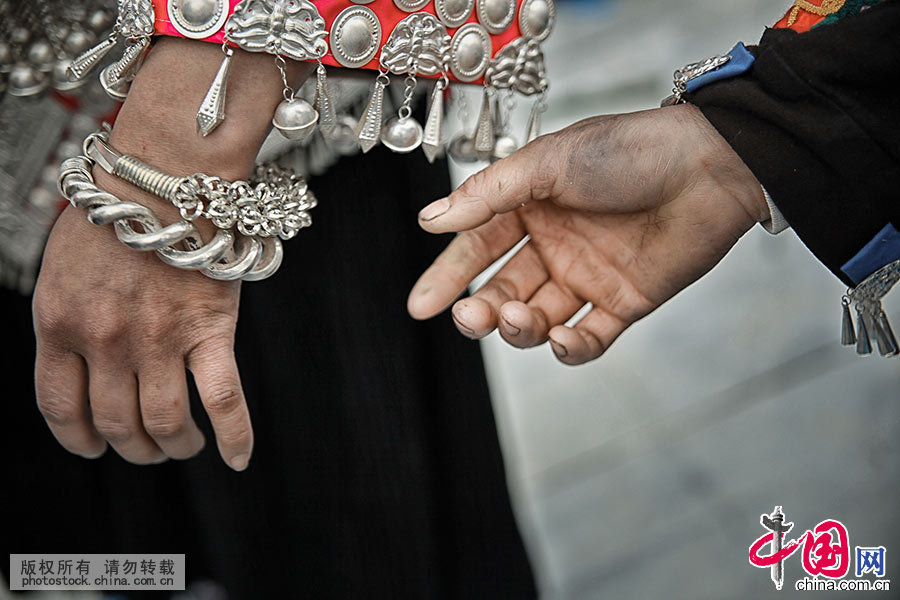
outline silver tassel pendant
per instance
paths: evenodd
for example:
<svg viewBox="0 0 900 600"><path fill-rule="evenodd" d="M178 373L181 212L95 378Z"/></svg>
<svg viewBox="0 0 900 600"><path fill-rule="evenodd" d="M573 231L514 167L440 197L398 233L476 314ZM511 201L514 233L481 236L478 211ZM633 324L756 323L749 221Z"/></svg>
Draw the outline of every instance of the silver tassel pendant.
<svg viewBox="0 0 900 600"><path fill-rule="evenodd" d="M866 320L862 308L857 308L858 315L857 322L858 329L857 338L856 351L858 355L866 355L871 354L872 349L866 324Z"/></svg>
<svg viewBox="0 0 900 600"><path fill-rule="evenodd" d="M100 76L100 81L105 93L115 100L124 101L130 86L130 81L133 80L144 58L149 47L149 39L141 38L135 42L130 43L119 60L103 69Z"/></svg>
<svg viewBox="0 0 900 600"><path fill-rule="evenodd" d="M842 319L841 342L843 346L850 346L855 344L857 340L856 333L853 324L849 306L849 299L845 297L842 301Z"/></svg>
<svg viewBox="0 0 900 600"><path fill-rule="evenodd" d="M879 310L878 314L874 321L876 341L881 355L887 357L894 356L900 353L896 338L890 325L887 316L883 310Z"/></svg>
<svg viewBox="0 0 900 600"><path fill-rule="evenodd" d="M375 82L374 88L364 113L357 126L355 134L360 147L365 154L378 144L383 120L383 108L384 92L386 84L380 75Z"/></svg>
<svg viewBox="0 0 900 600"><path fill-rule="evenodd" d="M83 80L103 59L112 49L117 44L117 35L112 35L101 42L76 57L67 68L66 73L69 82L77 82Z"/></svg>
<svg viewBox="0 0 900 600"><path fill-rule="evenodd" d="M337 123L337 117L333 102L328 89L326 71L325 67L320 63L317 68L317 73L316 94L314 103L314 107L319 115L318 126L322 133L327 136L332 133Z"/></svg>
<svg viewBox="0 0 900 600"><path fill-rule="evenodd" d="M490 93L490 88L485 87L483 97L482 104L474 136L474 149L477 156L480 160L489 160L493 154L495 141L494 122L492 111Z"/></svg>
<svg viewBox="0 0 900 600"><path fill-rule="evenodd" d="M425 125L422 146L424 152L429 163L433 163L435 160L443 155L443 134L442 130L443 116L443 98L445 85L443 80L438 80L435 84Z"/></svg>
<svg viewBox="0 0 900 600"><path fill-rule="evenodd" d="M216 75L198 110L196 118L198 133L205 137L214 131L225 119L225 109L227 82L233 58L233 49L229 47L225 49L225 55Z"/></svg>
<svg viewBox="0 0 900 600"><path fill-rule="evenodd" d="M542 100L540 99L535 101L529 116L526 128L525 143L529 143L540 136L541 122L541 116L543 111Z"/></svg>

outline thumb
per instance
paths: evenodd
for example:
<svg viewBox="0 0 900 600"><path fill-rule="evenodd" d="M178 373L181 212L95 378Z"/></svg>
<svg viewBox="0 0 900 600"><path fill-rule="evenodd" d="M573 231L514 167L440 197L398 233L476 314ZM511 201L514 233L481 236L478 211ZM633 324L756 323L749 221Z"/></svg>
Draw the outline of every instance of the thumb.
<svg viewBox="0 0 900 600"><path fill-rule="evenodd" d="M459 232L475 228L491 220L494 215L511 211L530 202L549 199L556 181L556 171L551 160L552 136L543 136L533 141L523 148L468 178L461 186L447 197L437 200L421 210L418 216L421 227L431 233Z"/></svg>

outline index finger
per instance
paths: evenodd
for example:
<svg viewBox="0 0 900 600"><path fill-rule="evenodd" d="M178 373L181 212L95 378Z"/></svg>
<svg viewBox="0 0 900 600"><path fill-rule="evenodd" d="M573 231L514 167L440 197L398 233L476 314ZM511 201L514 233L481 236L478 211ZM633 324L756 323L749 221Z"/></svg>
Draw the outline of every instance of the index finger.
<svg viewBox="0 0 900 600"><path fill-rule="evenodd" d="M240 377L231 340L215 339L201 343L190 352L186 359L187 368L192 372L200 397L209 417L215 433L220 454L227 464L237 471L243 471L248 466L253 446L253 432L249 413L240 381Z"/></svg>

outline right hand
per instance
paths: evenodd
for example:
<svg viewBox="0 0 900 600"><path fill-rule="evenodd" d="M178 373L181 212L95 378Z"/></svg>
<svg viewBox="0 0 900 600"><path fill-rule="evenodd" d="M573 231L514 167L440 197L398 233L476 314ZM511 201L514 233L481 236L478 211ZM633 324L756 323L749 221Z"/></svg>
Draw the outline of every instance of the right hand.
<svg viewBox="0 0 900 600"><path fill-rule="evenodd" d="M118 242L112 228L90 225L83 210L69 207L61 215L48 240L32 304L38 349L35 371L37 404L54 435L67 450L90 459L104 454L107 443L129 462L141 464L188 458L203 449L204 438L190 414L185 367L191 371L216 434L219 451L227 463L238 472L246 468L253 448L253 433L233 350L241 283L214 281L199 273L176 269L161 262L153 252L140 253ZM182 175L203 172L230 180L246 178L266 134L283 86L269 55L236 51L230 77L226 121L206 139L195 134L195 110L223 58L218 45L164 37L157 42L134 82L109 139L116 148L168 173ZM152 207L166 224L179 218L174 207L94 168L97 185L121 198ZM289 66L295 79L307 76L313 67L294 63ZM207 241L216 230L208 221L199 218L196 224Z"/></svg>

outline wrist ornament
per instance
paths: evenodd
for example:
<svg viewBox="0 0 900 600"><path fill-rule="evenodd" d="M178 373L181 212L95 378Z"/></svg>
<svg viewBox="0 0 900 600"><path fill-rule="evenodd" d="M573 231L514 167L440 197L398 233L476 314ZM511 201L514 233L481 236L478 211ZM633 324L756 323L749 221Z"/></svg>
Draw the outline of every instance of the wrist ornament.
<svg viewBox="0 0 900 600"><path fill-rule="evenodd" d="M127 43L121 58L101 71L102 85L112 96L123 100L154 35L173 35L221 44L224 58L204 98L198 98L197 131L209 136L226 117L226 91L234 49L273 54L275 67L282 73L284 99L273 114L272 125L289 139L308 144L316 130L336 148L346 148L350 142L366 153L381 142L394 152L405 153L421 147L430 162L448 152L458 161L496 160L513 152L520 145L509 130L509 115L516 105L515 94L536 97L523 139L526 143L540 134L540 114L545 111L548 82L540 44L550 34L556 18L555 0L179 0L118 0L119 15L112 35L74 60L68 72L74 81L83 78L120 39ZM377 71L365 109L358 119L346 114L338 114L328 82L326 66ZM484 85L484 93L476 123L464 123L467 131L446 144L443 133L444 97L451 81ZM314 92L307 99L287 82L286 60L318 62ZM411 114L422 78L434 79L424 128ZM403 77L404 88L394 116L385 120L386 90L393 76ZM469 120L464 104L460 109L462 120Z"/></svg>
<svg viewBox="0 0 900 600"><path fill-rule="evenodd" d="M291 239L302 228L312 224L308 211L316 205L315 197L310 193L303 178L275 165L259 165L251 180L229 183L219 178L198 174L188 177L178 177L165 174L132 157L119 154L109 145L107 131L89 134L84 143L82 155L65 160L60 166L59 191L73 206L88 209L88 220L97 225L113 224L119 240L137 251L155 251L164 263L183 269L196 270L213 279L251 281L264 279L277 272L283 257L282 239ZM180 211L183 219L164 227L152 209L137 203L124 201L95 185L91 170L95 165L149 193L173 203ZM218 229L211 241L204 242L193 222L200 217L208 218Z"/></svg>

